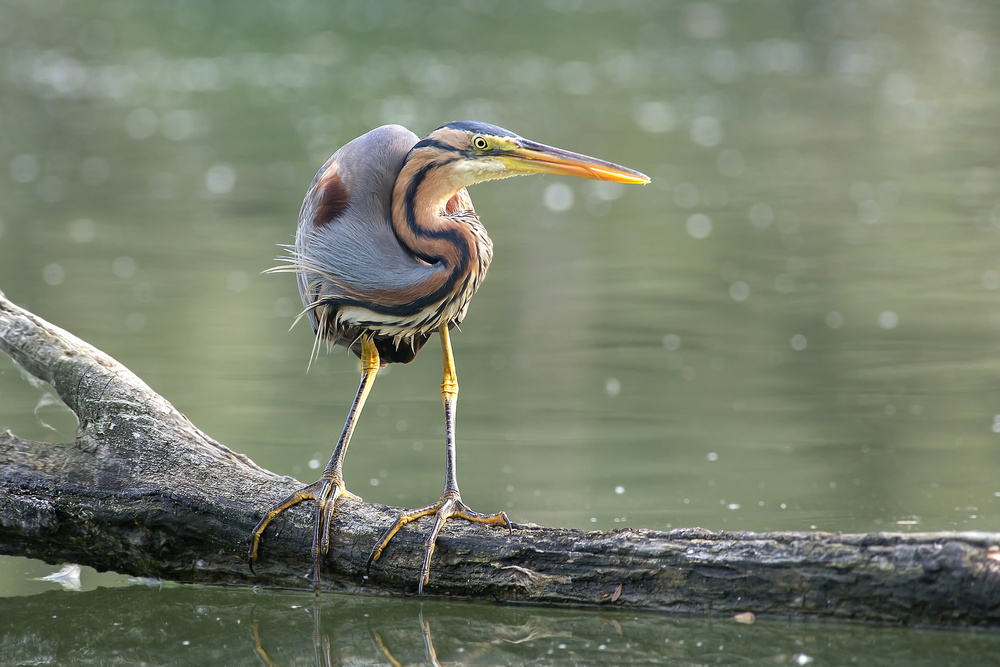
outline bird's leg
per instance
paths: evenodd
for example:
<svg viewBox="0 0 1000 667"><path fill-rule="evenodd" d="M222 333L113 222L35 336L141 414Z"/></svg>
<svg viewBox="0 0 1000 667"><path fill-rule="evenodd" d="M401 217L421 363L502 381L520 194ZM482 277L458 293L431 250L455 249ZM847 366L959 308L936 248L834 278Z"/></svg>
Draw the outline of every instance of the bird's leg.
<svg viewBox="0 0 1000 667"><path fill-rule="evenodd" d="M357 500L362 499L346 490L342 472L344 458L357 421L370 391L380 365L379 354L371 337L362 337L362 379L342 433L329 462L319 480L296 491L269 509L253 530L249 558L251 568L257 557L260 540L265 529L278 514L299 503L308 500L316 500L312 554L314 563L313 572L314 589L318 594L320 587L320 568L322 556L329 552L330 524L337 498L344 496Z"/></svg>
<svg viewBox="0 0 1000 667"><path fill-rule="evenodd" d="M442 344L443 364L443 377L441 388L446 424L446 475L443 493L439 501L425 507L401 513L380 538L369 556L368 566L379 558L387 544L403 526L424 516L435 515L435 524L424 545L424 557L418 585L418 594L422 594L423 587L429 580L430 562L438 535L446 521L451 518L461 518L475 523L488 524L500 524L511 530L510 521L504 512L486 515L473 511L462 502L457 482L456 472L455 413L458 391L458 384L447 323L441 325L439 331Z"/></svg>

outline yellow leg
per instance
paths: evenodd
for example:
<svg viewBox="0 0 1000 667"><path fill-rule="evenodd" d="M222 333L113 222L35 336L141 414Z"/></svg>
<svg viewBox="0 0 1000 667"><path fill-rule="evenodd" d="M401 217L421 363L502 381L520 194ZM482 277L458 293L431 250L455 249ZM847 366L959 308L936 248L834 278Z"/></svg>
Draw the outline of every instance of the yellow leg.
<svg viewBox="0 0 1000 667"><path fill-rule="evenodd" d="M372 339L366 336L362 341L362 376L359 388L338 443L327 466L319 480L296 491L269 509L253 530L248 557L251 570L258 555L261 536L272 520L282 512L297 504L307 500L314 500L316 504L314 523L314 534L312 548L314 589L318 593L320 589L321 558L329 551L330 524L337 499L343 496L357 500L362 499L346 490L342 472L344 458L359 416L363 408L380 365L379 354Z"/></svg>
<svg viewBox="0 0 1000 667"><path fill-rule="evenodd" d="M439 331L442 344L443 364L443 377L441 388L446 424L446 475L443 494L438 502L418 509L403 512L378 540L368 559L368 567L379 558L389 542L404 525L425 516L435 515L435 523L424 545L424 557L418 584L418 594L422 594L423 587L429 581L430 563L438 535L447 520L451 518L460 518L479 524L500 524L511 530L510 521L504 512L487 515L474 512L462 502L456 478L455 415L458 391L458 383L447 324L442 324Z"/></svg>

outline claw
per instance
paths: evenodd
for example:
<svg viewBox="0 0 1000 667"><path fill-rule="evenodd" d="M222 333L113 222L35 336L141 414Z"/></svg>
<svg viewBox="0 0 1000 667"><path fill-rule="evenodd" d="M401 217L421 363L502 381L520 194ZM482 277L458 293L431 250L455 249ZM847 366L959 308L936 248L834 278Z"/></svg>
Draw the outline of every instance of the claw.
<svg viewBox="0 0 1000 667"><path fill-rule="evenodd" d="M330 526L337 499L343 497L361 500L358 496L347 491L342 480L326 478L321 478L315 482L294 492L268 510L252 531L250 548L248 554L249 570L254 573L253 564L257 560L260 542L263 533L272 520L286 510L306 500L316 501L313 542L311 551L313 558L313 589L318 593L321 585L320 576L322 556L329 552Z"/></svg>
<svg viewBox="0 0 1000 667"><path fill-rule="evenodd" d="M418 583L418 595L422 595L424 587L429 580L431 558L435 548L437 538L446 521L452 518L461 518L474 523L487 524L501 524L512 533L512 525L504 511L488 515L472 511L461 499L457 493L445 493L438 502L418 509L402 512L395 521L383 534L375 544L368 558L367 569L369 576L372 563L380 558L386 546L403 526L425 516L435 515L435 523L424 545L424 556Z"/></svg>

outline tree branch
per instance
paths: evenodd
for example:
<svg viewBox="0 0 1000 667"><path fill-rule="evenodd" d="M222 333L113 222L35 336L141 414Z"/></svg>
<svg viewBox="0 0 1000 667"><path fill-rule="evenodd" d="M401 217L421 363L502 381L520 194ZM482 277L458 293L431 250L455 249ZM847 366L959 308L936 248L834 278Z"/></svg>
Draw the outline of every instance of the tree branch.
<svg viewBox="0 0 1000 667"><path fill-rule="evenodd" d="M280 516L266 534L254 575L246 564L247 539L262 510L302 485L299 481L269 472L209 437L117 361L69 333L14 305L0 292L0 348L29 373L51 384L80 420L76 440L66 444L32 442L8 432L0 435L0 554L27 556L53 563L72 562L133 575L199 583L308 588L313 511L301 507ZM1000 535L981 533L892 534L847 535L822 533L714 533L702 530L588 532L515 524L513 534L455 523L446 526L436 549L428 594L529 603L612 606L700 614L730 614L749 611L758 615L970 627L1000 625ZM366 578L368 551L399 509L345 499L338 504L323 580L325 589L370 594L405 594L414 592L422 554L422 532L402 530Z"/></svg>

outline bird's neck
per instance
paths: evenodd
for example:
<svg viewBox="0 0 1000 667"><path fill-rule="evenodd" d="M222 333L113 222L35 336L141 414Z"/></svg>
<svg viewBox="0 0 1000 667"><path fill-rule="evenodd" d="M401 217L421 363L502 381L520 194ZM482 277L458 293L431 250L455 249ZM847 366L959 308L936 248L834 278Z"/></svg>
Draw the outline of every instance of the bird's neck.
<svg viewBox="0 0 1000 667"><path fill-rule="evenodd" d="M448 166L432 159L427 160L411 155L401 170L394 186L392 200L392 220L394 229L401 242L419 258L432 264L440 263L452 270L460 269L477 263L478 249L477 236L467 223L449 215L457 210L472 208L463 183L455 178L454 173Z"/></svg>

